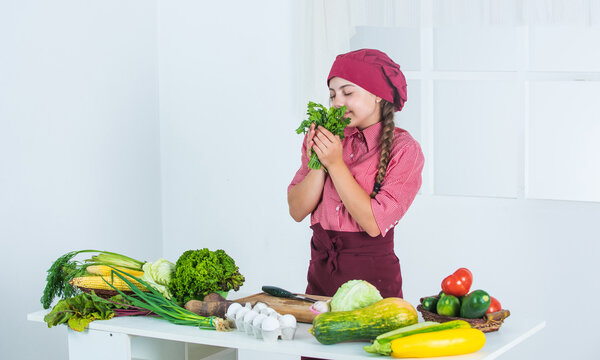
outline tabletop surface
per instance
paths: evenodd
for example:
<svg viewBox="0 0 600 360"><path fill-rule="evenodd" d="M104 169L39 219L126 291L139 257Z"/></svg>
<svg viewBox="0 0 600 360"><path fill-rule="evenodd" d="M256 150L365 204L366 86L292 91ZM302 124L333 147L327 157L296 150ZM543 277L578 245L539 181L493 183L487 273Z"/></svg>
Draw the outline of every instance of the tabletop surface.
<svg viewBox="0 0 600 360"><path fill-rule="evenodd" d="M355 359L381 358L380 356L369 354L364 351L362 347L368 343L362 342L353 342L330 345L322 345L307 331L312 325L299 323L293 340L278 340L274 342L267 342L256 338L240 331L222 332L203 330L193 327L172 324L159 318L145 317L119 317L108 320L97 320L90 323L89 329L183 342L285 354L350 360ZM486 343L483 349L473 354L452 357L456 359L494 359L509 350L545 327L546 321L532 319L511 315L498 331L486 334ZM29 321L43 322L44 315L50 310L42 310L26 315Z"/></svg>

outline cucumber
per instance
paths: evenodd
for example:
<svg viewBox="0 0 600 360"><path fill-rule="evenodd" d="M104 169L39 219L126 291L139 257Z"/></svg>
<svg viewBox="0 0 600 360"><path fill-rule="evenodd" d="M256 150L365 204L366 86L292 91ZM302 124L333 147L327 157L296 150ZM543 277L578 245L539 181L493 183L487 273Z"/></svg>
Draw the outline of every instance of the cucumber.
<svg viewBox="0 0 600 360"><path fill-rule="evenodd" d="M451 316L452 317L458 316L461 307L459 299L455 296L451 295L443 295L438 301L436 306L436 310L439 315Z"/></svg>
<svg viewBox="0 0 600 360"><path fill-rule="evenodd" d="M438 302L438 298L436 297L428 297L424 298L421 304L424 309L431 312L436 312L436 307Z"/></svg>
<svg viewBox="0 0 600 360"><path fill-rule="evenodd" d="M469 319L481 318L485 314L489 307L491 303L491 299L488 293L483 290L475 290L466 296L462 303L460 307L460 316L464 318L471 318Z"/></svg>
<svg viewBox="0 0 600 360"><path fill-rule="evenodd" d="M413 335L438 331L456 329L464 329L471 328L471 326L468 322L461 320L455 320L442 323L432 322L423 322L398 329L378 336L371 345L363 347L366 352L375 354L390 355L392 351L391 348L391 341L397 339Z"/></svg>

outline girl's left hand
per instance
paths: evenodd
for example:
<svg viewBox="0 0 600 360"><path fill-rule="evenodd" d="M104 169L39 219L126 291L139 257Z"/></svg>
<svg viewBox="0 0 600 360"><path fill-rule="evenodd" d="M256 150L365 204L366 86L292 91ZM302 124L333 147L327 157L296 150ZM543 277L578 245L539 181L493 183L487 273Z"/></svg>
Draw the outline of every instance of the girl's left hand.
<svg viewBox="0 0 600 360"><path fill-rule="evenodd" d="M315 135L313 139L314 143L313 148L323 166L329 170L330 168L339 164L343 164L343 151L342 142L339 136L333 134L322 126L317 127Z"/></svg>

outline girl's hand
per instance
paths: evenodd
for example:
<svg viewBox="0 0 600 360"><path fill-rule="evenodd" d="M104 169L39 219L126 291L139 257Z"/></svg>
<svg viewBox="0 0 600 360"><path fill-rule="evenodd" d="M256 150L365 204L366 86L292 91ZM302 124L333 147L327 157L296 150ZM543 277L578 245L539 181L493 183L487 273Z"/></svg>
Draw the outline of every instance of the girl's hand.
<svg viewBox="0 0 600 360"><path fill-rule="evenodd" d="M307 146L307 155L310 159L312 152L312 147L314 146L314 142L313 139L315 135L315 123L311 124L308 134L306 142Z"/></svg>
<svg viewBox="0 0 600 360"><path fill-rule="evenodd" d="M310 137L314 144L312 148L316 153L322 165L329 170L330 168L343 163L343 150L342 143L339 136L333 134L322 126L319 126L315 131L314 136Z"/></svg>

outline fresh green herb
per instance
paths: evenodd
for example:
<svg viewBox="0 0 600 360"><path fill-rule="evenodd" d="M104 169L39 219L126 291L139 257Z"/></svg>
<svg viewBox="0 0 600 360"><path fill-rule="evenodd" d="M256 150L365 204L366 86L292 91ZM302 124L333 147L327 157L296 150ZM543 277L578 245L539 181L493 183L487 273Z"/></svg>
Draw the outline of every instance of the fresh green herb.
<svg viewBox="0 0 600 360"><path fill-rule="evenodd" d="M110 286L135 306L146 309L166 320L172 323L179 325L197 326L202 329L206 329L224 331L230 330L228 321L214 316L204 317L194 313L178 305L173 301L166 298L159 292L142 279L134 276L129 275L113 267L113 271L111 273L111 277L116 276L122 279L131 289L135 294L135 296L131 296L124 293L115 287L107 281ZM145 287L151 292L144 292L135 284L131 280L132 278Z"/></svg>
<svg viewBox="0 0 600 360"><path fill-rule="evenodd" d="M169 284L170 290L177 303L184 304L193 299L201 300L208 294L212 292L235 290L236 291L241 287L245 280L244 276L240 274L239 269L236 265L233 259L222 250L211 251L206 248L199 250L189 250L185 252L180 256L175 265L175 273Z"/></svg>
<svg viewBox="0 0 600 360"><path fill-rule="evenodd" d="M142 270L143 262L131 258L127 256L112 252L95 250L81 250L69 252L59 257L51 266L47 271L46 284L41 300L44 309L48 309L55 297L66 299L78 294L78 290L68 282L74 278L85 274L87 266L94 265L111 265L124 267L137 270ZM93 252L100 253L83 262L72 260L77 254Z"/></svg>
<svg viewBox="0 0 600 360"><path fill-rule="evenodd" d="M298 134L302 133L306 134L313 123L317 126L322 126L333 134L339 136L342 140L344 137L344 128L350 123L350 119L344 117L346 110L345 106L335 109L337 108L332 107L328 109L322 105L309 101L307 113L309 119L302 121L302 122L296 131ZM308 168L318 170L323 166L313 150L308 164Z"/></svg>
<svg viewBox="0 0 600 360"><path fill-rule="evenodd" d="M99 297L94 292L88 293L83 292L76 296L61 300L52 309L44 318L49 328L55 326L62 324L67 324L72 329L80 332L84 330L91 321L102 319L110 319L115 316L114 309L124 309L129 307L129 301L120 295L114 296L107 300Z"/></svg>

